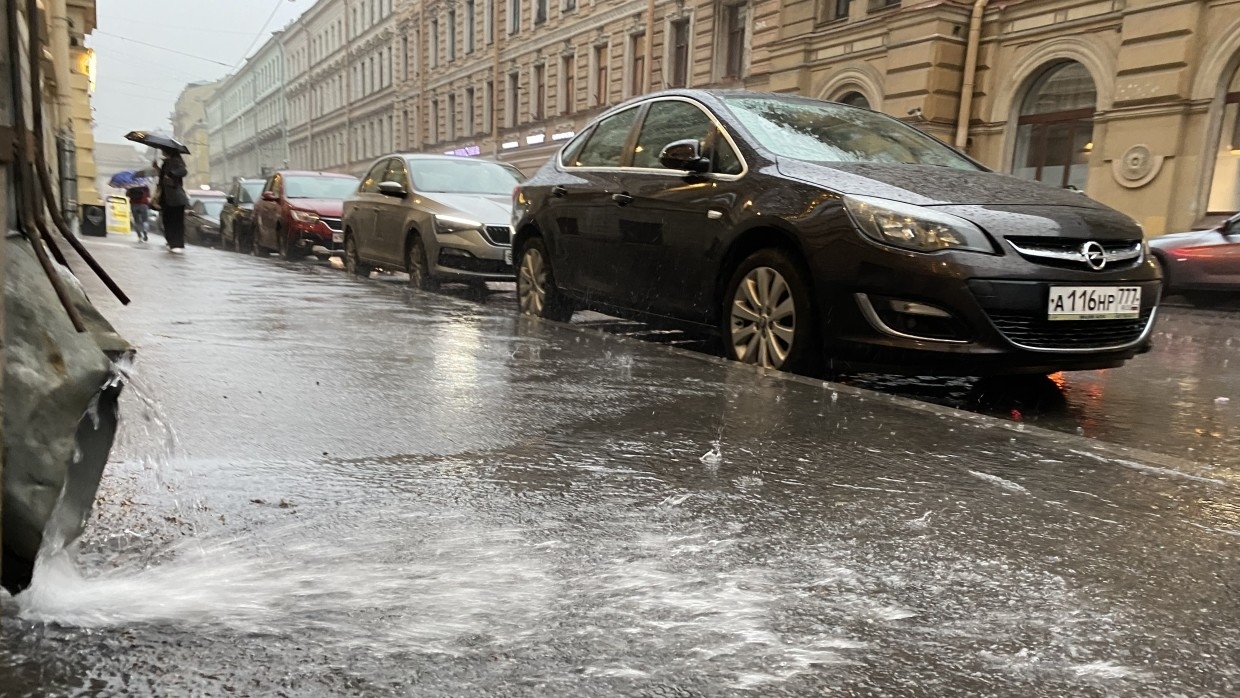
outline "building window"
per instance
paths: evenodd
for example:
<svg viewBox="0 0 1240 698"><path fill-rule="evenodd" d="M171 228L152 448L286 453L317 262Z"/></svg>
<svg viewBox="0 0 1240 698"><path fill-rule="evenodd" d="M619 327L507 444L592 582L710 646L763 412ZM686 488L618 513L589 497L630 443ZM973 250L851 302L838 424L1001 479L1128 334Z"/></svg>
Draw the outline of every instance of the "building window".
<svg viewBox="0 0 1240 698"><path fill-rule="evenodd" d="M724 79L734 80L742 77L744 66L744 59L746 36L746 19L745 6L741 4L731 4L722 6L722 34L721 38L724 48L723 56L724 60L722 75Z"/></svg>
<svg viewBox="0 0 1240 698"><path fill-rule="evenodd" d="M868 12L872 13L900 6L902 0L869 0Z"/></svg>
<svg viewBox="0 0 1240 698"><path fill-rule="evenodd" d="M494 83L489 79L484 85L482 112L483 123L482 128L484 133L489 133L493 131L494 127L493 112L494 114Z"/></svg>
<svg viewBox="0 0 1240 698"><path fill-rule="evenodd" d="M466 115L465 127L463 133L466 135L471 135L477 133L475 95L475 88L469 87L465 89Z"/></svg>
<svg viewBox="0 0 1240 698"><path fill-rule="evenodd" d="M517 104L519 92L519 74L515 72L508 74L505 98L505 125L510 128L517 126L517 119L518 111Z"/></svg>
<svg viewBox="0 0 1240 698"><path fill-rule="evenodd" d="M546 67L544 63L538 63L533 66L532 73L532 81L534 84L534 98L530 110L530 118L534 121L541 120L545 114L546 92Z"/></svg>
<svg viewBox="0 0 1240 698"><path fill-rule="evenodd" d="M629 38L629 64L627 92L627 96L635 96L644 93L646 72L645 57L645 34L632 34Z"/></svg>
<svg viewBox="0 0 1240 698"><path fill-rule="evenodd" d="M448 96L446 120L447 120L446 129L446 138L450 141L455 140L456 136L457 110L457 102L455 93Z"/></svg>
<svg viewBox="0 0 1240 698"><path fill-rule="evenodd" d="M825 9L820 16L823 21L832 21L845 19L849 16L851 7L851 0L822 0L822 5Z"/></svg>
<svg viewBox="0 0 1240 698"><path fill-rule="evenodd" d="M1223 110L1221 128L1217 145L1214 168L1207 206L1207 213L1230 214L1240 210L1240 70L1231 81L1223 98Z"/></svg>
<svg viewBox="0 0 1240 698"><path fill-rule="evenodd" d="M870 109L871 105L868 99L865 95L857 91L848 91L834 100L839 103L866 109Z"/></svg>
<svg viewBox="0 0 1240 698"><path fill-rule="evenodd" d="M671 33L669 87L686 87L688 83L688 76L690 56L689 44L690 38L690 22L688 17L671 22Z"/></svg>
<svg viewBox="0 0 1240 698"><path fill-rule="evenodd" d="M577 0L563 0L562 12L569 12L577 10Z"/></svg>
<svg viewBox="0 0 1240 698"><path fill-rule="evenodd" d="M438 19L432 19L430 27L430 53L428 63L431 68L438 67L439 41L439 24Z"/></svg>
<svg viewBox="0 0 1240 698"><path fill-rule="evenodd" d="M448 61L450 62L456 59L456 14L455 10L449 10L447 15L448 31L447 42L448 40Z"/></svg>
<svg viewBox="0 0 1240 698"><path fill-rule="evenodd" d="M476 25L475 12L475 0L466 0L465 5L465 53L472 53L475 49L475 29Z"/></svg>
<svg viewBox="0 0 1240 698"><path fill-rule="evenodd" d="M408 65L409 63L409 45L407 35L403 35L401 39L402 76L402 79L408 80L409 75Z"/></svg>
<svg viewBox="0 0 1240 698"><path fill-rule="evenodd" d="M548 0L534 0L535 4L534 22L536 26L547 22L548 10Z"/></svg>
<svg viewBox="0 0 1240 698"><path fill-rule="evenodd" d="M562 57L561 64L560 87L560 113L566 115L574 113L576 97L576 56L571 54Z"/></svg>
<svg viewBox="0 0 1240 698"><path fill-rule="evenodd" d="M508 34L516 34L520 29L520 4L521 0L508 0Z"/></svg>
<svg viewBox="0 0 1240 698"><path fill-rule="evenodd" d="M601 45L594 48L593 56L592 87L592 105L597 106L605 105L609 99L609 45Z"/></svg>
<svg viewBox="0 0 1240 698"><path fill-rule="evenodd" d="M494 28L495 6L495 0L484 0L484 15L483 19L484 25L484 39L488 46L494 42Z"/></svg>
<svg viewBox="0 0 1240 698"><path fill-rule="evenodd" d="M430 139L430 143L438 143L439 121L439 104L438 100L432 100L431 105L429 131Z"/></svg>
<svg viewBox="0 0 1240 698"><path fill-rule="evenodd" d="M1096 90L1092 77L1082 64L1070 61L1058 64L1048 69L1034 81L1020 108L1013 173L1020 177L1040 181L1053 186L1084 190L1088 177L1088 164L1093 148L1093 115L1096 110Z"/></svg>

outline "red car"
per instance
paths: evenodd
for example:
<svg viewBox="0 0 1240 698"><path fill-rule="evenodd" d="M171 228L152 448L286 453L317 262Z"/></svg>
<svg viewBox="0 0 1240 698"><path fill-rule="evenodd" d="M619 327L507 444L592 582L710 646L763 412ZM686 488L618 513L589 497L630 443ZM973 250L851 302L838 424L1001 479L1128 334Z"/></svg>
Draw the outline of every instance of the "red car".
<svg viewBox="0 0 1240 698"><path fill-rule="evenodd" d="M353 176L337 173L301 171L278 171L269 178L254 209L255 227L252 252L260 256L277 250L282 258L292 260L311 253L321 256L331 255L343 247L343 231L341 223L343 199L356 191L359 180Z"/></svg>

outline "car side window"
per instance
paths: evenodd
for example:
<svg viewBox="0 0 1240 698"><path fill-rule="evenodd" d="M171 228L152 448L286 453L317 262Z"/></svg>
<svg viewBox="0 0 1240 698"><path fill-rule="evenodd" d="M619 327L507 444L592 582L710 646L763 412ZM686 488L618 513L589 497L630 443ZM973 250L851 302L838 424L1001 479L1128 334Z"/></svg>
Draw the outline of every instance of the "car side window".
<svg viewBox="0 0 1240 698"><path fill-rule="evenodd" d="M192 210L197 214L202 214L206 208L201 200L196 200L192 205Z"/></svg>
<svg viewBox="0 0 1240 698"><path fill-rule="evenodd" d="M396 182L403 185L406 189L410 188L408 176L404 162L399 158L392 158L389 162L383 181L387 181Z"/></svg>
<svg viewBox="0 0 1240 698"><path fill-rule="evenodd" d="M383 181L383 178L389 166L389 160L383 160L374 165L363 180L359 188L359 192L366 193L377 193L379 183Z"/></svg>
<svg viewBox="0 0 1240 698"><path fill-rule="evenodd" d="M238 204L253 203L253 200L248 190L239 183L234 185L233 196L234 201Z"/></svg>
<svg viewBox="0 0 1240 698"><path fill-rule="evenodd" d="M1224 224L1223 231L1227 236L1240 235L1240 217L1233 217Z"/></svg>
<svg viewBox="0 0 1240 698"><path fill-rule="evenodd" d="M727 174L739 174L742 170L740 160L714 121L699 107L689 102L678 100L666 100L656 102L650 106L642 125L634 155L633 167L663 169L659 157L663 149L672 142L689 139L697 139L701 152L712 159L712 172Z"/></svg>
<svg viewBox="0 0 1240 698"><path fill-rule="evenodd" d="M622 163L631 130L640 107L634 107L604 119L598 124L581 151L573 161L567 164L572 167L619 167Z"/></svg>

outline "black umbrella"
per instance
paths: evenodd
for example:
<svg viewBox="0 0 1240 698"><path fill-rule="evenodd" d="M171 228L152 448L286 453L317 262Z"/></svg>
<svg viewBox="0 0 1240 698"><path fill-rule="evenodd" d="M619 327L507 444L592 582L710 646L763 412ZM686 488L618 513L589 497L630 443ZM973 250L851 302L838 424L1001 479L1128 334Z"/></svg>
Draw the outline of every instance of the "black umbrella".
<svg viewBox="0 0 1240 698"><path fill-rule="evenodd" d="M189 149L182 143L171 136L161 132L133 131L125 135L125 139L152 147L167 151L179 152L185 154L190 154Z"/></svg>

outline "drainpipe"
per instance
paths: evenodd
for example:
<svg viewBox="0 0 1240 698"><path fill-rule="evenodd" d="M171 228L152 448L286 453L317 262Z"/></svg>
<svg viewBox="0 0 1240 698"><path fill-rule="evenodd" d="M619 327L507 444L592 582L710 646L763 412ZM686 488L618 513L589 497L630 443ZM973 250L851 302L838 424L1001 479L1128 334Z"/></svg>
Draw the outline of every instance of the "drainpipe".
<svg viewBox="0 0 1240 698"><path fill-rule="evenodd" d="M960 106L958 115L955 142L957 148L962 149L966 148L976 76L978 56L983 16L989 0L975 0L972 10L965 61L961 92Z"/></svg>
<svg viewBox="0 0 1240 698"><path fill-rule="evenodd" d="M69 21L67 15L66 0L51 0L49 10L51 25L51 47L54 58L53 63L56 83L57 115L57 129L68 127L71 133L72 117L72 105L71 90Z"/></svg>

